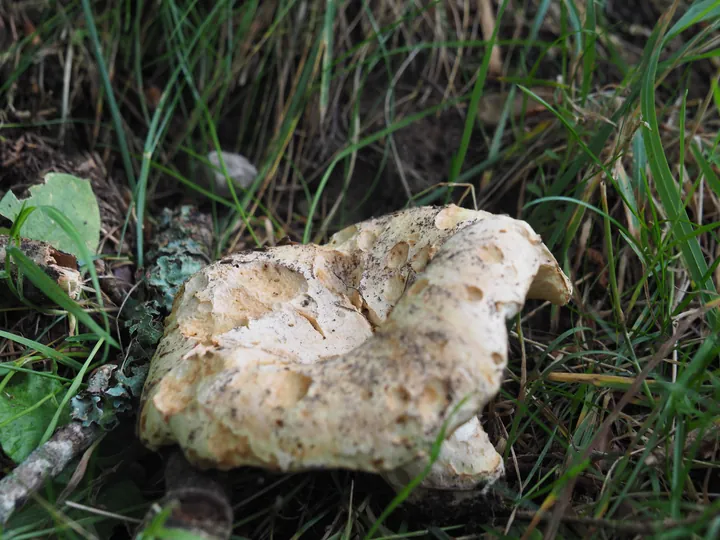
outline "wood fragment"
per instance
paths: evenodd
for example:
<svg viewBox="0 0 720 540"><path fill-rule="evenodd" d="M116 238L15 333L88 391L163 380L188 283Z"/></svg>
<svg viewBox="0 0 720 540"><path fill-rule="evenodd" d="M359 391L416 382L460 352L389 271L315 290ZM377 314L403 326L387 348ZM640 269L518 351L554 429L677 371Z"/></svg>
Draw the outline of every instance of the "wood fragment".
<svg viewBox="0 0 720 540"><path fill-rule="evenodd" d="M231 536L233 524L233 512L226 487L220 480L217 474L199 471L191 466L179 450L174 450L167 462L165 472L166 494L159 504L151 507L138 533L163 509L171 508L170 514L163 526L167 529L181 530L207 540L227 540Z"/></svg>
<svg viewBox="0 0 720 540"><path fill-rule="evenodd" d="M56 249L46 242L21 238L19 246L10 240L9 236L0 234L0 269L4 269L6 262L6 252L8 245L15 245L46 274L54 281L73 299L78 299L81 289L82 279L77 267L77 259L72 255ZM26 278L23 282L23 296L31 302L38 303L48 300L39 288L35 286ZM16 265L11 265L11 278L15 284L18 278ZM12 296L8 294L6 301L12 302Z"/></svg>

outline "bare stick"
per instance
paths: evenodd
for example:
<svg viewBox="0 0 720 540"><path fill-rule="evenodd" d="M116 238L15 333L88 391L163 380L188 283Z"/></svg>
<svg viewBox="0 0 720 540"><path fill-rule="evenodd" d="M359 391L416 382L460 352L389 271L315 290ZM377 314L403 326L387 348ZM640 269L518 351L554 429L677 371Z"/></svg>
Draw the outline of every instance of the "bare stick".
<svg viewBox="0 0 720 540"><path fill-rule="evenodd" d="M233 513L227 491L219 479L219 475L209 472L201 472L191 466L179 450L175 450L168 460L165 471L166 494L159 505L153 505L145 518L145 525L153 519L161 508L171 508L170 514L164 525L166 528L183 530L201 538L209 540L227 540L231 536L233 524Z"/></svg>
<svg viewBox="0 0 720 540"><path fill-rule="evenodd" d="M92 426L85 427L79 422L73 422L56 431L49 441L31 453L26 460L0 481L0 523L5 524L14 511L23 505L31 496L35 492L43 486L47 480L60 474L67 465L89 447L101 433L98 427Z"/></svg>

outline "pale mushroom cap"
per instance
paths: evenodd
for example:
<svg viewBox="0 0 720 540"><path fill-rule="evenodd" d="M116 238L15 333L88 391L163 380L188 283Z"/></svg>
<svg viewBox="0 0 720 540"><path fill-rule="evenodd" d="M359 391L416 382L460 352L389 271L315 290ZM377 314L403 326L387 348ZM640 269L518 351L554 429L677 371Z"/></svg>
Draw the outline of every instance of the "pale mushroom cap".
<svg viewBox="0 0 720 540"><path fill-rule="evenodd" d="M226 469L247 464L282 470L337 467L376 472L390 471L423 460L446 420L451 436L445 456L462 478L496 478L499 459L476 420L476 415L498 391L507 357L506 319L520 311L529 292L561 304L570 297L570 284L547 249L527 224L510 218L451 207L417 208L361 223L337 234L327 246L286 246L231 256L207 267L190 279L179 293L146 381L139 429L142 440L151 448L178 442L194 465ZM440 481L448 475L438 467L431 476ZM473 451L478 461L461 460ZM470 421L458 434L454 430Z"/></svg>

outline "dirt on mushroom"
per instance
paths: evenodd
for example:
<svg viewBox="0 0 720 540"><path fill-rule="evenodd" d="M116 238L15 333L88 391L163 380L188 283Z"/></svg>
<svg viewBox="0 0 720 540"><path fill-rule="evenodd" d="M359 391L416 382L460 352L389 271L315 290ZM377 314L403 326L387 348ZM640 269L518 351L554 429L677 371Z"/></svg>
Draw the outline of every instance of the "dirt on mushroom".
<svg viewBox="0 0 720 540"><path fill-rule="evenodd" d="M337 233L327 245L293 245L239 253L212 264L188 279L178 295L146 381L138 435L151 449L178 442L192 464L205 468L229 469L249 464L283 472L336 467L385 474L407 466L411 472L427 460L428 450L446 424L450 443L422 487L461 490L492 482L502 475L503 463L475 417L499 389L507 357L506 320L516 314L527 298L542 298L561 305L569 301L571 285L537 234L523 221L450 205L446 207L418 207L357 224ZM399 475L388 477L395 486Z"/></svg>

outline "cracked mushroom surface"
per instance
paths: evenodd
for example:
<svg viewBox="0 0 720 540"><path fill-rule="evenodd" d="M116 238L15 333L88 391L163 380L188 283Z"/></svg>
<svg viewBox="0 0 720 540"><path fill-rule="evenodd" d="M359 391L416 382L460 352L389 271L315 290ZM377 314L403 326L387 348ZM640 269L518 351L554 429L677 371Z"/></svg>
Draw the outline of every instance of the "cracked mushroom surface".
<svg viewBox="0 0 720 540"><path fill-rule="evenodd" d="M451 206L414 208L356 224L335 234L328 244L281 246L236 254L208 266L187 280L177 295L144 387L139 427L140 439L152 449L177 442L193 465L223 469L249 465L288 472L318 468L345 468L385 474L392 483L427 461L428 451L447 421L447 441L423 486L462 490L481 481L491 482L502 474L502 461L477 421L477 415L499 389L507 359L507 319L513 317L530 297L565 305L571 294L571 285L538 235L522 220Z"/></svg>

